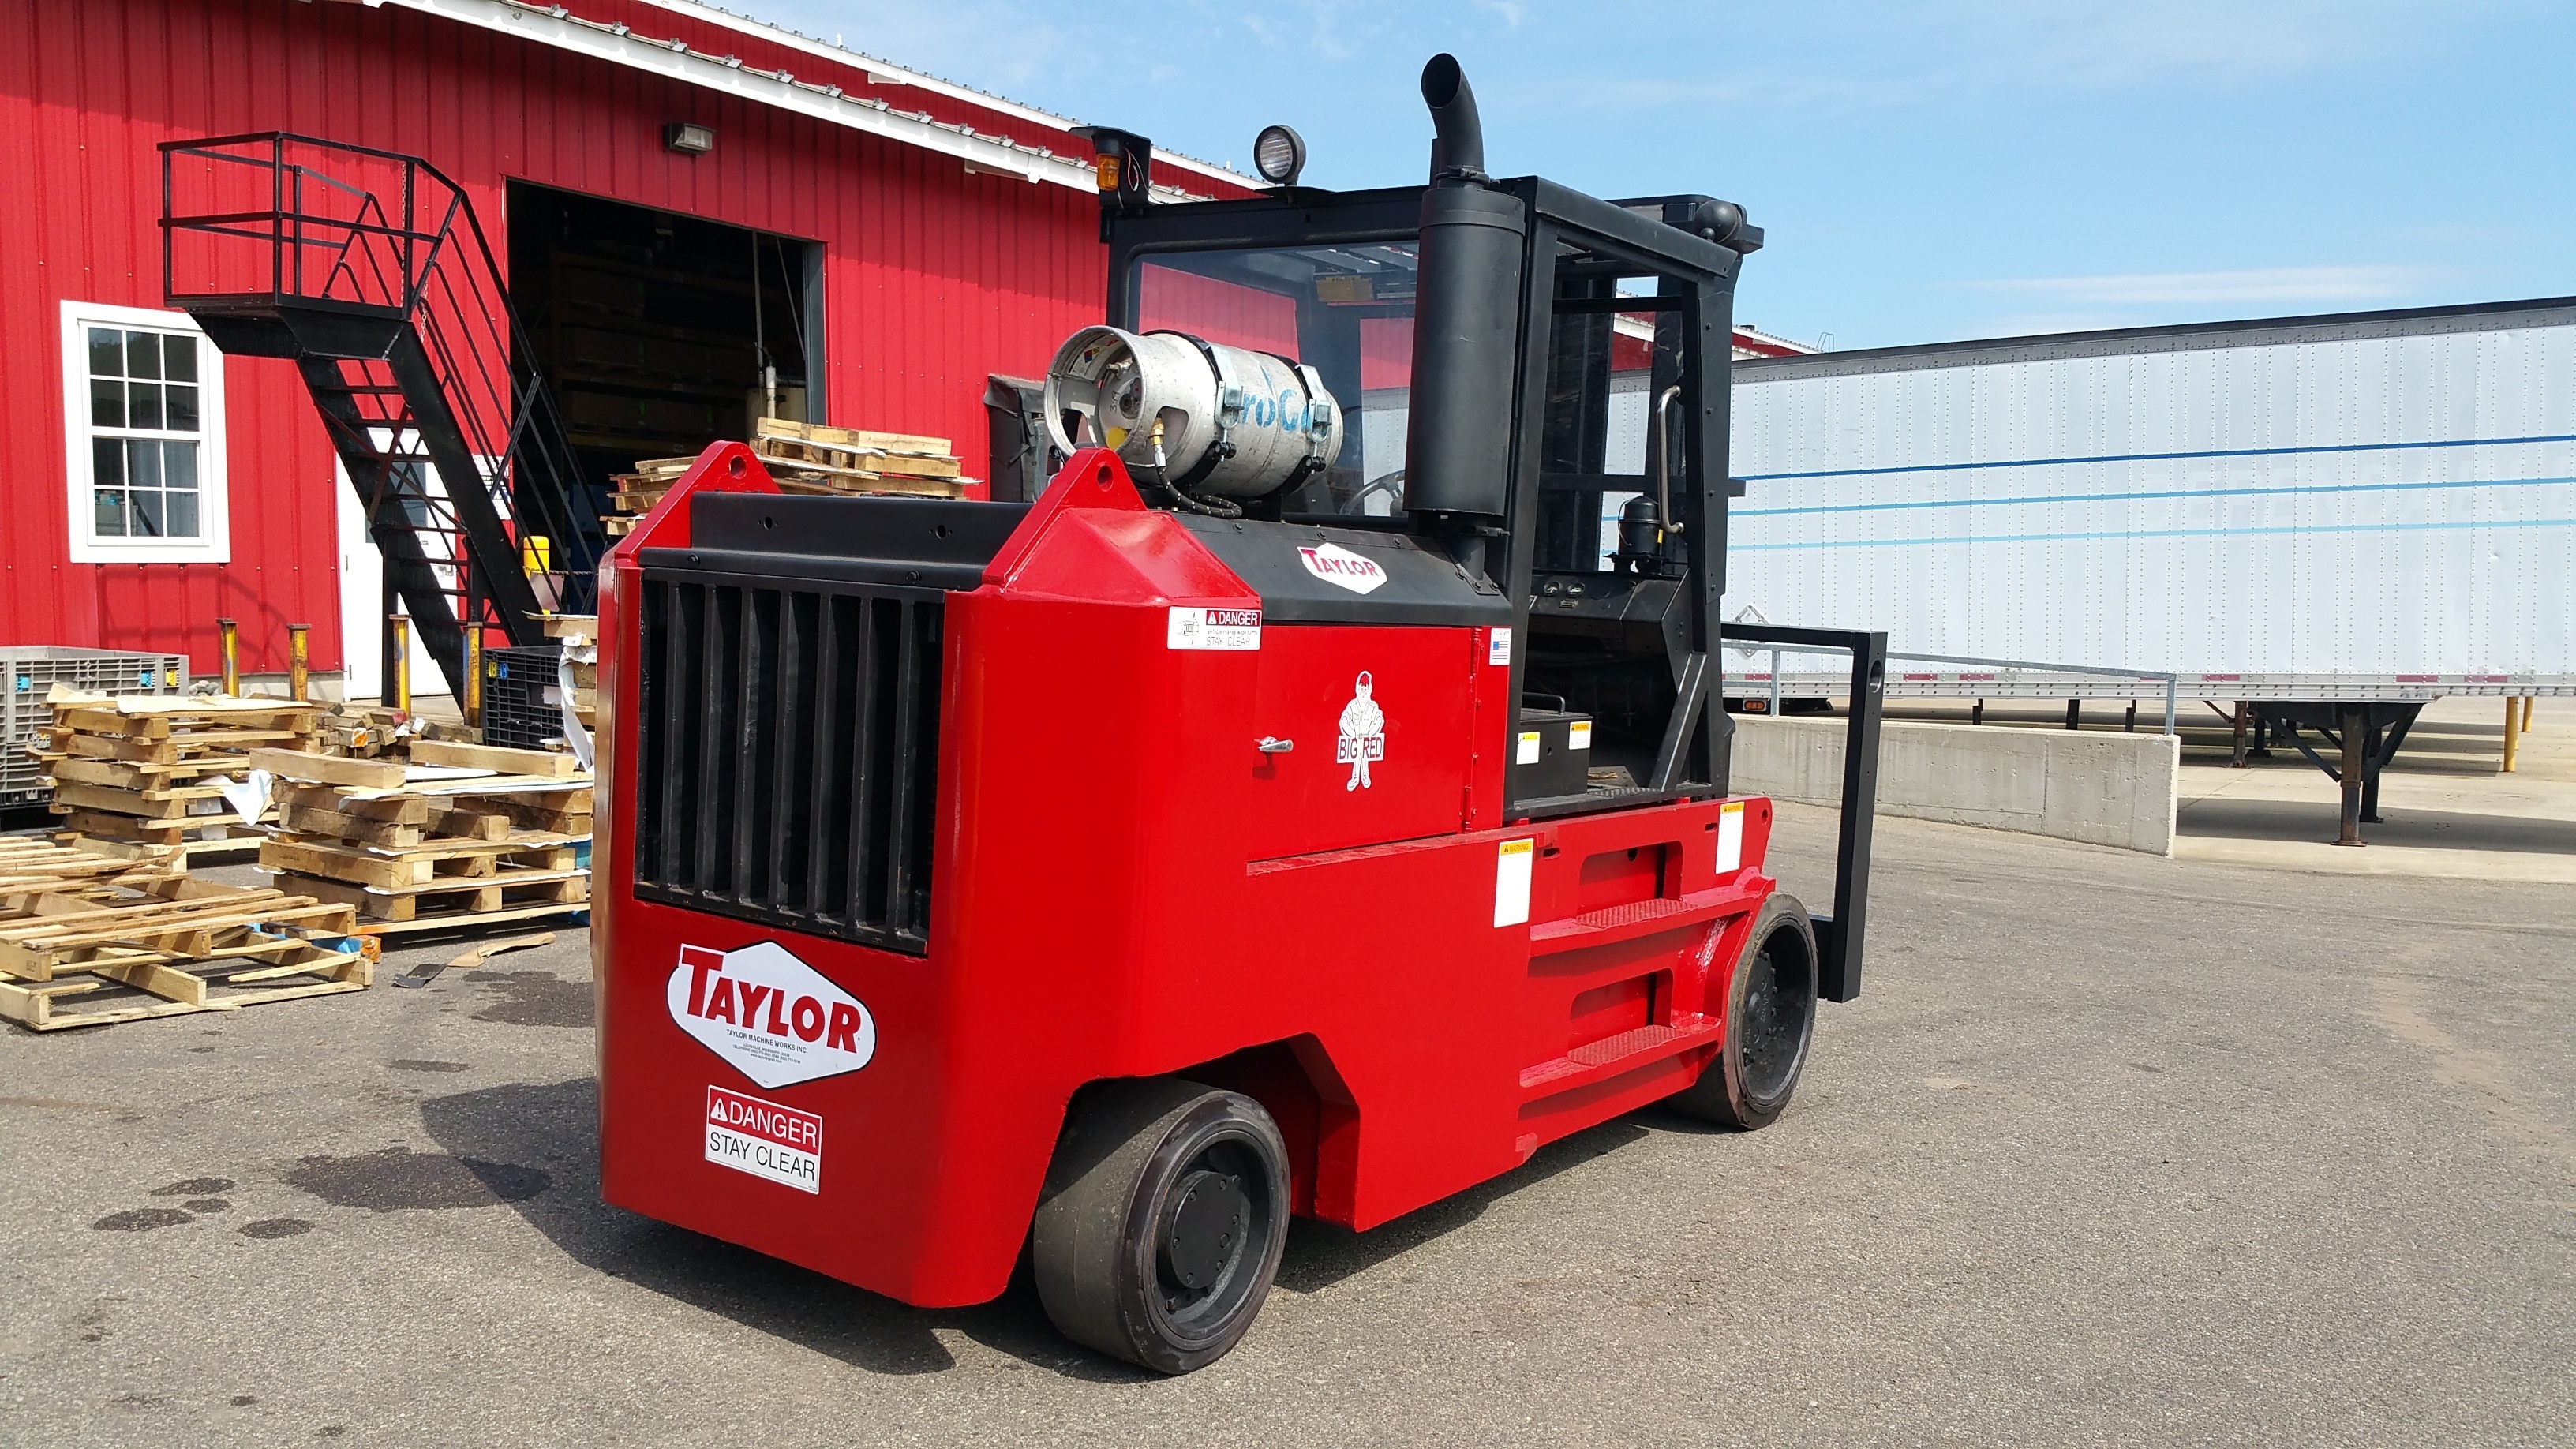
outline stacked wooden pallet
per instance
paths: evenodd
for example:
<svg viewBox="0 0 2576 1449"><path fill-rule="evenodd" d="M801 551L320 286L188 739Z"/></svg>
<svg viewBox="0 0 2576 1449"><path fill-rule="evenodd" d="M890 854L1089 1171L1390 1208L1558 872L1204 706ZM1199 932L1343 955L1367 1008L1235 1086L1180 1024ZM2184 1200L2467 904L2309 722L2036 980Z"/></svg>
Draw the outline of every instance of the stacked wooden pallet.
<svg viewBox="0 0 2576 1449"><path fill-rule="evenodd" d="M279 777L280 827L261 849L260 866L278 875L280 887L357 908L361 935L474 926L586 910L593 779L565 755L445 741L414 740L409 765L265 750L254 762Z"/></svg>
<svg viewBox="0 0 2576 1449"><path fill-rule="evenodd" d="M696 461L695 456L639 460L631 473L614 475L613 512L601 521L609 536L624 536L671 489Z"/></svg>
<svg viewBox="0 0 2576 1449"><path fill-rule="evenodd" d="M826 494L894 493L938 497L962 497L971 479L963 478L961 461L948 438L840 428L776 418L758 419L751 445L780 487L787 492ZM640 460L632 472L614 475L613 512L602 521L609 536L626 535L697 461L693 456Z"/></svg>
<svg viewBox="0 0 2576 1449"><path fill-rule="evenodd" d="M752 445L782 489L792 492L843 494L897 493L961 498L967 481L947 438L839 428L765 417L756 423Z"/></svg>
<svg viewBox="0 0 2576 1449"><path fill-rule="evenodd" d="M250 752L262 748L311 749L319 736L319 704L223 697L100 697L57 686L50 698L52 726L30 750L52 776L52 812L63 816L68 842L140 859L249 844L233 832L249 826L223 797L221 782L240 783L250 767Z"/></svg>
<svg viewBox="0 0 2576 1449"><path fill-rule="evenodd" d="M252 890L192 878L160 865L148 865L22 839L0 840L0 1016L41 1031L209 1011L361 990L372 980L371 952L350 936L352 908L274 889Z"/></svg>

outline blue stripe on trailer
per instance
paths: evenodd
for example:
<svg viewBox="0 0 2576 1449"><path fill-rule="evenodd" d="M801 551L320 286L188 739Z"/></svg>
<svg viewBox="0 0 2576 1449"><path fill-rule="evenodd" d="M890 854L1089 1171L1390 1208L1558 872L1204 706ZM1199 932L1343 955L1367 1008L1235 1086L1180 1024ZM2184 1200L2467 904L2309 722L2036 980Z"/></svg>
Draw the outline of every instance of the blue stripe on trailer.
<svg viewBox="0 0 2576 1449"><path fill-rule="evenodd" d="M1730 510L1731 518L1782 516L1975 506L2339 494L2394 491L2541 486L2576 483L2576 477L2535 477L2531 478L2331 485L2303 485L2272 488L2194 489L2044 495L1826 505L1786 508Z"/></svg>
<svg viewBox="0 0 2576 1449"><path fill-rule="evenodd" d="M2199 529L2148 529L1940 537L1934 536L1768 543L1729 542L1731 550L1763 551L1961 544L2054 542L2092 540L2410 531L2576 527L2576 517L2532 520L2494 520L2239 527Z"/></svg>
<svg viewBox="0 0 2576 1449"><path fill-rule="evenodd" d="M2576 442L2576 434L2449 440L2437 440L2085 456L1888 466L1883 467L1741 475L1744 482L2053 466L2078 464L2331 454L2530 444Z"/></svg>

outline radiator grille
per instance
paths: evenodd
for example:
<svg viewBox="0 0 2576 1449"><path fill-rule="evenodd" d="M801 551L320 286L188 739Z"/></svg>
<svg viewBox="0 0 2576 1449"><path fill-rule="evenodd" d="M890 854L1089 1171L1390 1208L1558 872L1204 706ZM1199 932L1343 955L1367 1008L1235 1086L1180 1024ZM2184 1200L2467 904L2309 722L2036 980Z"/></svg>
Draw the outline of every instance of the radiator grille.
<svg viewBox="0 0 2576 1449"><path fill-rule="evenodd" d="M943 604L938 590L647 570L644 580L637 734L636 895L645 898L916 954L927 949Z"/></svg>

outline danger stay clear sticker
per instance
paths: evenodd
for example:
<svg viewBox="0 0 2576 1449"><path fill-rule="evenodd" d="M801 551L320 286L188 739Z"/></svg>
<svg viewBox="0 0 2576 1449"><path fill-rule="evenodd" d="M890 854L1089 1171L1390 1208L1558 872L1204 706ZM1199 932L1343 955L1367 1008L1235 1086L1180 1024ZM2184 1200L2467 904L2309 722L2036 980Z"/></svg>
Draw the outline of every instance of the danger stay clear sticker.
<svg viewBox="0 0 2576 1449"><path fill-rule="evenodd" d="M822 1119L817 1115L711 1085L708 1090L705 1130L705 1159L712 1163L780 1183L810 1193L819 1194Z"/></svg>
<svg viewBox="0 0 2576 1449"><path fill-rule="evenodd" d="M1173 606L1168 611L1167 648L1175 650L1256 650L1260 648L1262 613L1260 609Z"/></svg>

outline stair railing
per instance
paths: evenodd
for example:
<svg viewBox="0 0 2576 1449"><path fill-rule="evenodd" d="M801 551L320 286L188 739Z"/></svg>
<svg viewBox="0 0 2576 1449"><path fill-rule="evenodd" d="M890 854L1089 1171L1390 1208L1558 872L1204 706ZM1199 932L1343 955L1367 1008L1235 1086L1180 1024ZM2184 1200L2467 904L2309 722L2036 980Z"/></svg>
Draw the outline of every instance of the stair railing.
<svg viewBox="0 0 2576 1449"><path fill-rule="evenodd" d="M553 549L543 571L561 579L561 599L543 601L569 612L588 610L604 540L597 513L551 391L531 363L534 350L509 303L501 269L464 189L420 157L284 132L161 143L163 167L163 260L168 304L195 312L255 313L289 307L408 321L416 334L465 453L483 477L447 480L447 488L480 487L506 525L513 555L541 536ZM502 607L496 620L515 644L542 637L536 623ZM497 597L526 596L500 580Z"/></svg>

